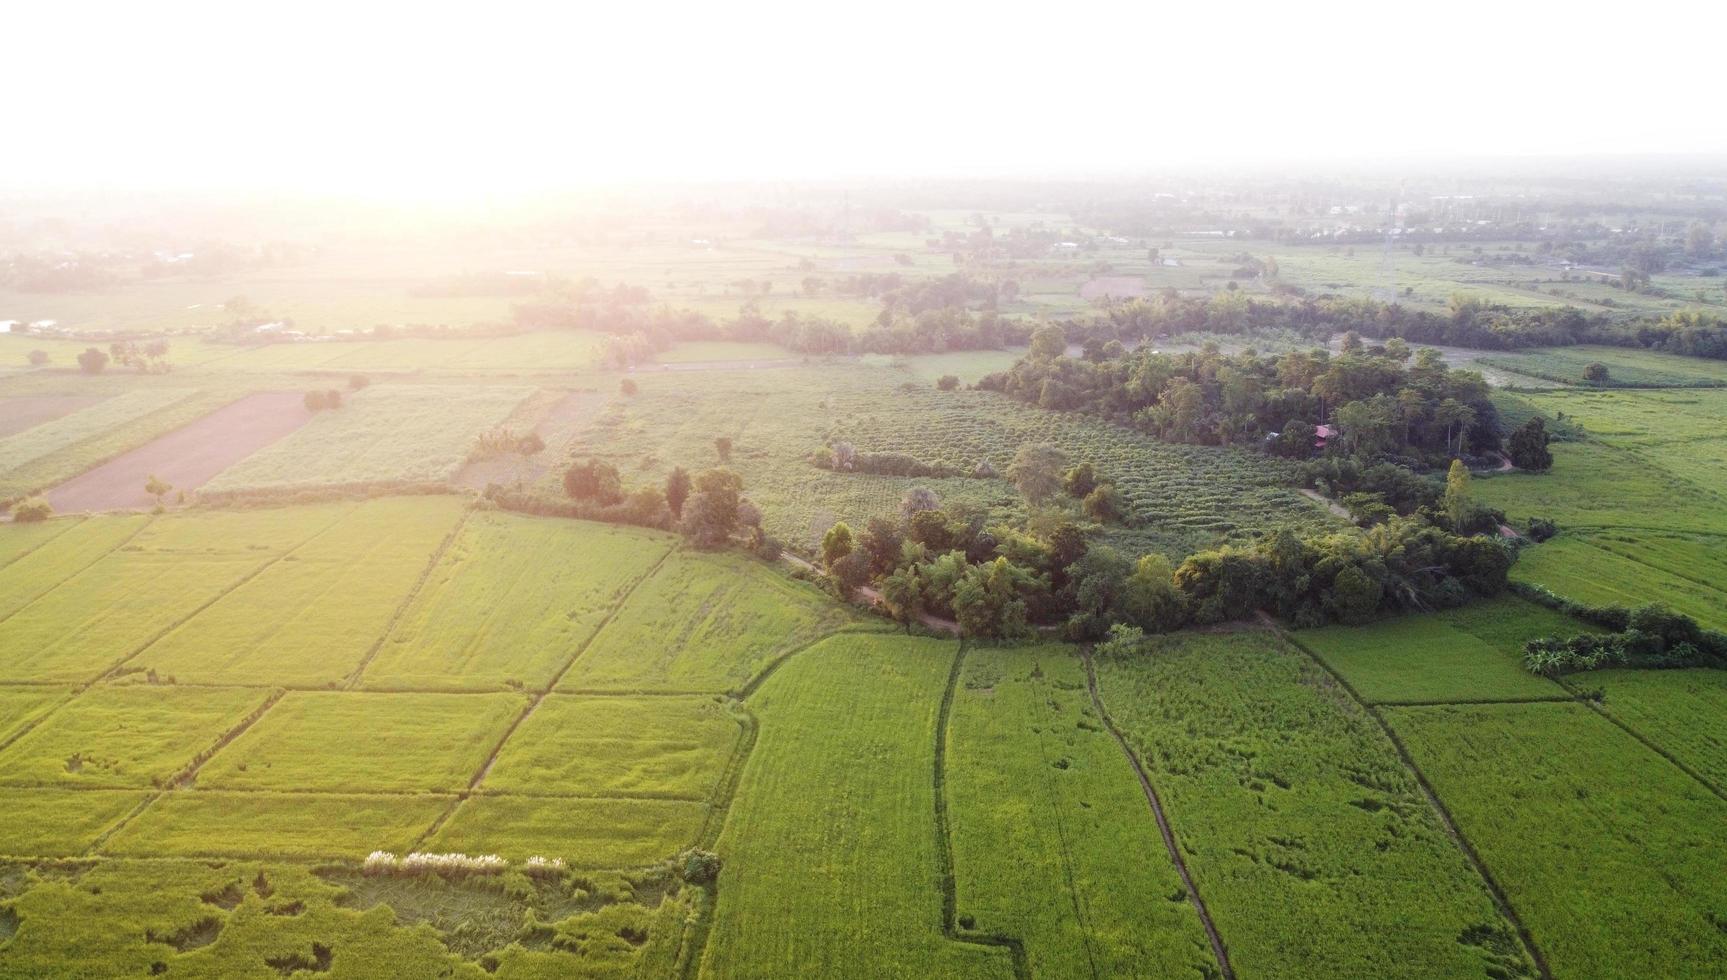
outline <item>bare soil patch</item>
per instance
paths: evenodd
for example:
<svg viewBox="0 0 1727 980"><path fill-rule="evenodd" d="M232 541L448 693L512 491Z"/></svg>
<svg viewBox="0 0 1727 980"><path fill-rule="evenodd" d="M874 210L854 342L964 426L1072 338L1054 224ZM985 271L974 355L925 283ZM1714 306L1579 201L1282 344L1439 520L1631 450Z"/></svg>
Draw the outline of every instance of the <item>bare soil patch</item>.
<svg viewBox="0 0 1727 980"><path fill-rule="evenodd" d="M105 396L55 395L51 396L21 396L0 398L0 438L8 437L103 401Z"/></svg>
<svg viewBox="0 0 1727 980"><path fill-rule="evenodd" d="M181 428L98 466L48 492L47 499L57 512L142 508L155 503L143 488L152 473L171 484L176 491L196 489L233 464L294 431L313 417L303 404L303 394L296 392L262 392L243 397Z"/></svg>

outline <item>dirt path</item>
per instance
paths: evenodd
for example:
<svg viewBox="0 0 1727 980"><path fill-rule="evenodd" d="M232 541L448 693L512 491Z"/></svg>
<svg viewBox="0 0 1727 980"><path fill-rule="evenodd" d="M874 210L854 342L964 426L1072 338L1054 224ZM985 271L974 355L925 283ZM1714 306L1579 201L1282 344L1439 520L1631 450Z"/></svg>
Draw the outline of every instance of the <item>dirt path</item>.
<svg viewBox="0 0 1727 980"><path fill-rule="evenodd" d="M1333 515L1347 521L1352 520L1349 511L1340 504L1328 497L1313 489L1302 489L1298 491L1304 496L1322 505Z"/></svg>
<svg viewBox="0 0 1727 980"><path fill-rule="evenodd" d="M312 417L298 392L265 392L249 395L96 467L49 491L45 497L57 513L146 508L155 502L143 489L150 475L156 475L173 486L176 492L196 489L233 464L296 430Z"/></svg>

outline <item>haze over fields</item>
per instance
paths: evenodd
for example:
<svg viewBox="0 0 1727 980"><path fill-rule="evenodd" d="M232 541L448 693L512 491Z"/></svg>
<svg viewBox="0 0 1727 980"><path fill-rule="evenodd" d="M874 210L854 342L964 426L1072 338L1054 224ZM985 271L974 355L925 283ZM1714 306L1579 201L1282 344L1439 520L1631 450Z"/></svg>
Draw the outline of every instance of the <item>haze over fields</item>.
<svg viewBox="0 0 1727 980"><path fill-rule="evenodd" d="M1082 5L1026 12L978 4L443 9L389 4L41 6L9 12L0 222L0 977L935 978L1717 978L1727 947L1727 130L1715 124L1723 14L1661 1L1607 15L1559 4Z"/></svg>

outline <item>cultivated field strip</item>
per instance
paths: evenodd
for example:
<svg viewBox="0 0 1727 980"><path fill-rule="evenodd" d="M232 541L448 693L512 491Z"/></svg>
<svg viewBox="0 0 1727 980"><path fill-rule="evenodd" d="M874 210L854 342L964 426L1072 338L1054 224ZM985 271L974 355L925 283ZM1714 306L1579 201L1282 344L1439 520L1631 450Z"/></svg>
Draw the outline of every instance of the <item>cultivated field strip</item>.
<svg viewBox="0 0 1727 980"><path fill-rule="evenodd" d="M1385 708L1385 716L1475 849L1515 901L1520 916L1557 976L1717 976L1727 953L1727 939L1718 922L1727 893L1717 841L1727 827L1727 803L1621 729L1579 703Z"/></svg>
<svg viewBox="0 0 1727 980"><path fill-rule="evenodd" d="M22 551L0 569L0 623L107 556L124 547L151 521L142 515L100 520L69 520L55 523L61 525L61 532ZM26 537L35 529L29 525L12 525L6 528L5 538Z"/></svg>
<svg viewBox="0 0 1727 980"><path fill-rule="evenodd" d="M1333 678L1377 723L1419 785L1427 803L1443 824L1446 831L1466 856L1491 893L1500 912L1515 930L1530 960L1543 978L1550 978L1552 974L1541 949L1513 906L1505 890L1468 838L1459 828L1455 819L1397 733L1387 720L1382 707L1417 707L1438 706L1410 702L1382 705L1367 701L1345 676L1333 667L1305 641L1312 638L1282 634L1291 646L1304 652ZM1472 702L1449 702L1455 704L1525 704L1552 703L1553 698Z"/></svg>
<svg viewBox="0 0 1727 980"><path fill-rule="evenodd" d="M1377 722L1333 677L1270 631L1248 631L1161 638L1147 655L1096 659L1097 684L1117 726L1155 785L1196 887L1227 946L1230 963L1240 975L1522 975L1536 969L1484 880L1468 859ZM1307 913L1293 920L1281 912L1297 905Z"/></svg>
<svg viewBox="0 0 1727 980"><path fill-rule="evenodd" d="M952 642L844 633L810 647L781 668L751 696L763 728L745 769L717 848L725 860L700 972L702 976L761 976L789 972L827 977L936 976L1013 976L1010 950L950 941L942 931L941 863L931 817L936 811L933 774L940 706L956 649ZM833 717L846 717L847 725L829 724Z"/></svg>
<svg viewBox="0 0 1727 980"><path fill-rule="evenodd" d="M966 648L953 674L941 762L941 823L952 844L952 909L971 924L955 930L958 936L1011 940L1029 976L1187 977L1229 968L1208 940L1200 903L1182 878L1179 861L1157 860L1163 849L1156 815L1149 809L1131 763L1088 695L1084 666L1072 647L1054 645L1025 649Z"/></svg>

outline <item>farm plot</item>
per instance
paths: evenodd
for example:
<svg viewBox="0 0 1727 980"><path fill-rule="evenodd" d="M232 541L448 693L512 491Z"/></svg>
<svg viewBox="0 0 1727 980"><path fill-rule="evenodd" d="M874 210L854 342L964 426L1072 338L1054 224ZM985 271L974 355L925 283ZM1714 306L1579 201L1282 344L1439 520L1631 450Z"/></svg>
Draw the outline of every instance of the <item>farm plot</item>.
<svg viewBox="0 0 1727 980"><path fill-rule="evenodd" d="M448 369L470 371L501 371L531 373L559 371L578 371L592 367L607 339L603 334L590 331L558 330L537 332L491 339L478 346L464 350L437 366Z"/></svg>
<svg viewBox="0 0 1727 980"><path fill-rule="evenodd" d="M670 857L695 843L707 814L708 804L683 800L528 797L483 795L465 798L425 845L429 850L497 854L515 862L533 855L562 857L573 867L588 869L641 868Z"/></svg>
<svg viewBox="0 0 1727 980"><path fill-rule="evenodd" d="M719 699L711 697L596 697L554 695L543 700L502 747L479 788L483 792L647 797L692 800L710 800L740 737L740 723Z"/></svg>
<svg viewBox="0 0 1727 980"><path fill-rule="evenodd" d="M0 807L0 856L33 858L74 857L83 854L101 835L150 798L149 791L50 789L14 790L7 790L6 806Z"/></svg>
<svg viewBox="0 0 1727 980"><path fill-rule="evenodd" d="M355 507L275 563L151 645L132 665L137 669L196 683L257 683L304 687L331 686L351 676L383 636L392 618L424 576L442 541L456 530L465 503L449 496L371 499Z"/></svg>
<svg viewBox="0 0 1727 980"><path fill-rule="evenodd" d="M1526 640L1545 635L1573 635L1591 628L1522 599L1502 598L1432 615L1407 616L1363 626L1335 626L1298 633L1296 637L1370 703L1513 700L1568 697L1565 691L1552 681L1528 673L1521 665L1521 647Z"/></svg>
<svg viewBox="0 0 1727 980"><path fill-rule="evenodd" d="M180 387L140 387L111 396L83 409L0 440L0 502L29 495L64 481L113 456L143 444L165 432L191 422L233 399L234 392L218 390L201 391Z"/></svg>
<svg viewBox="0 0 1727 980"><path fill-rule="evenodd" d="M1727 579L1698 580L1668 569L1679 569L1707 576L1711 563L1707 556L1727 547L1727 538L1712 539L1722 543L1698 549L1703 554L1695 561L1679 558L1635 558L1616 547L1603 547L1604 536L1567 533L1526 552L1512 570L1513 580L1535 583L1574 600L1588 604L1633 607L1654 601L1696 618L1701 625L1727 630L1727 591L1714 583L1727 583ZM1625 532L1614 532L1613 540L1624 540ZM1648 540L1660 540L1652 534Z"/></svg>
<svg viewBox="0 0 1727 980"><path fill-rule="evenodd" d="M165 792L105 841L98 851L105 855L137 857L276 858L352 860L379 849L401 853L410 850L421 833L449 806L453 798L426 794L369 795L322 793L229 792L196 790Z"/></svg>
<svg viewBox="0 0 1727 980"><path fill-rule="evenodd" d="M195 389L181 388L149 387L126 392L97 400L88 407L26 429L0 440L0 457L7 472L15 470L52 453L60 451L128 422L183 401L198 393Z"/></svg>
<svg viewBox="0 0 1727 980"><path fill-rule="evenodd" d="M723 861L712 930L701 967L702 977L805 975L839 978L1013 976L1007 949L955 943L943 937L933 775L936 721L956 647L940 641L879 636L848 635L832 638L797 656L768 680L752 699L763 724L718 845Z"/></svg>
<svg viewBox="0 0 1727 980"><path fill-rule="evenodd" d="M77 697L0 753L0 782L12 785L121 788L163 786L266 700L263 692L241 689L202 689L161 686L97 687Z"/></svg>
<svg viewBox="0 0 1727 980"><path fill-rule="evenodd" d="M643 691L720 692L739 689L777 658L817 639L854 620L846 609L808 585L790 581L756 561L739 555L679 550L638 587L559 683L560 691Z"/></svg>
<svg viewBox="0 0 1727 980"><path fill-rule="evenodd" d="M1183 636L1161 639L1149 656L1100 658L1097 666L1101 696L1159 792L1193 878L1241 976L1525 975L1533 972L1510 925L1500 915L1483 880L1456 846L1376 722L1320 669L1267 632Z"/></svg>
<svg viewBox="0 0 1727 980"><path fill-rule="evenodd" d="M1718 789L1727 789L1727 671L1707 669L1667 670L1663 671L1615 670L1592 672L1576 678L1581 685L1605 691L1603 706L1608 713L1706 779Z"/></svg>
<svg viewBox="0 0 1727 980"><path fill-rule="evenodd" d="M1261 454L1208 447L1174 446L1090 417L1044 411L983 390L944 392L910 381L895 368L859 366L840 371L798 367L774 372L713 371L694 376L642 375L638 397L613 404L573 447L611 459L627 476L658 482L674 464L696 469L715 460L714 438L732 438L731 466L743 476L748 496L762 507L769 531L797 548L812 548L835 519L853 522L895 514L906 490L929 486L945 501L973 504L1004 520L1023 513L1023 504L1011 485L1001 479L939 479L832 473L810 465L809 454L827 441L850 441L861 451L903 453L929 462L946 461L970 470L981 460L1004 472L1020 445L1048 441L1077 459L1091 459L1129 498L1138 525L1122 543L1138 550L1163 550L1180 555L1227 540L1248 539L1280 527L1335 527L1335 521L1303 503L1294 490L1295 468Z"/></svg>
<svg viewBox="0 0 1727 980"><path fill-rule="evenodd" d="M118 666L202 608L251 577L299 543L332 523L346 508L325 506L285 510L173 515L155 519L122 546L60 582L0 622L0 680L20 682L87 682ZM36 554L51 556L58 541Z"/></svg>
<svg viewBox="0 0 1727 980"><path fill-rule="evenodd" d="M464 791L529 703L524 696L512 694L385 694L338 692L291 692L200 770L199 790L296 790L417 793Z"/></svg>
<svg viewBox="0 0 1727 980"><path fill-rule="evenodd" d="M1498 881L1557 975L1699 977L1716 976L1727 957L1727 934L1718 925L1727 901L1727 876L1722 875L1719 839L1727 827L1727 803L1582 704L1553 704L1390 708L1386 716Z"/></svg>
<svg viewBox="0 0 1727 980"><path fill-rule="evenodd" d="M19 547L18 556L0 568L0 619L10 615L122 546L146 524L148 519L139 515L101 519L57 521L34 525L0 525L0 541L9 547Z"/></svg>
<svg viewBox="0 0 1727 980"><path fill-rule="evenodd" d="M0 397L0 439L6 439L37 426L93 406L103 400L102 395L42 395Z"/></svg>
<svg viewBox="0 0 1727 980"><path fill-rule="evenodd" d="M362 677L366 689L493 689L516 686L543 690L587 641L628 592L676 543L670 535L604 524L481 512L471 516Z"/></svg>
<svg viewBox="0 0 1727 980"><path fill-rule="evenodd" d="M160 478L182 493L195 490L226 468L302 426L312 417L298 392L262 392L243 397L187 425L108 461L49 491L45 497L57 512L149 507L155 500L144 488L150 477Z"/></svg>
<svg viewBox="0 0 1727 980"><path fill-rule="evenodd" d="M451 479L465 459L477 435L501 421L532 389L505 387L379 384L354 394L343 408L320 413L311 422L221 473L204 488L211 493L266 489L399 482L439 482Z"/></svg>
<svg viewBox="0 0 1727 980"><path fill-rule="evenodd" d="M946 781L958 916L982 934L1013 936L1023 942L1032 976L1187 977L1212 975L1218 968L1195 910L1171 860L1132 768L1090 705L1083 668L1071 648L1051 646L1031 649L973 650L965 655L947 732Z"/></svg>

